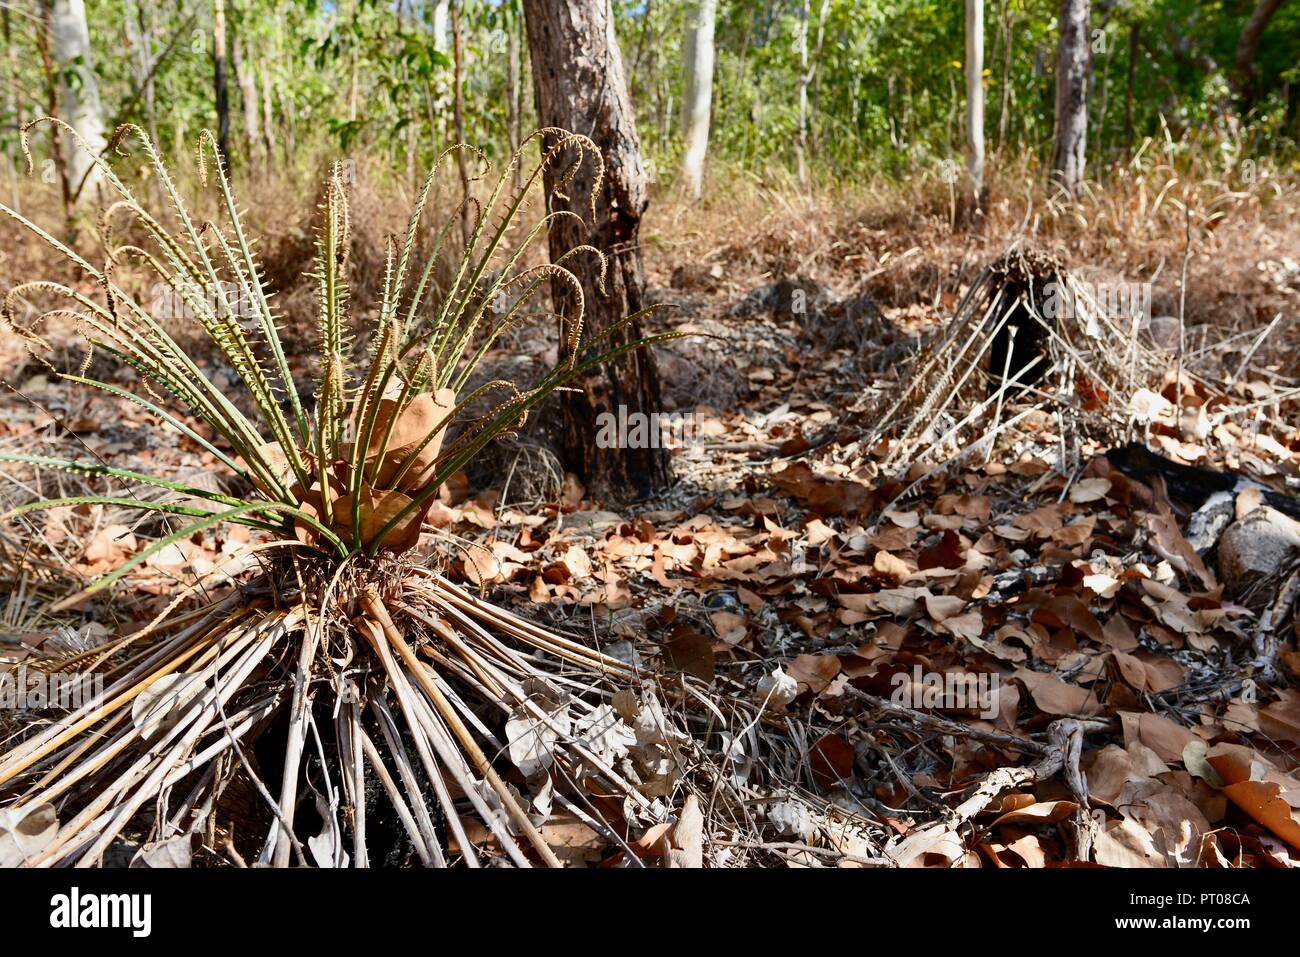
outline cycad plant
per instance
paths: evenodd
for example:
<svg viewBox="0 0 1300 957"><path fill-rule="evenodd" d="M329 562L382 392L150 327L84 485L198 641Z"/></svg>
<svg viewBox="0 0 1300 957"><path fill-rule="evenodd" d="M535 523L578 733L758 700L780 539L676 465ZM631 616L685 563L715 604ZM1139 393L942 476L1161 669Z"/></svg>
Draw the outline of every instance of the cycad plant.
<svg viewBox="0 0 1300 957"><path fill-rule="evenodd" d="M128 506L163 513L169 531L74 598L104 590L156 552L226 522L250 527L262 569L194 607L202 582L182 592L147 626L56 664L85 683L100 678L104 692L73 712L34 721L0 758L0 812L14 833L35 834L22 853L30 865L96 864L119 836L156 842L208 829L228 783L242 773L262 801L261 864L368 864L367 814L385 800L406 837L411 859L426 864L558 864L539 827L555 802L607 834L599 807L663 815L638 786L626 750L605 747L648 715L666 721L653 693L626 664L483 601L409 555L443 482L563 383L615 355L671 336L628 341L621 325L581 343L582 314L559 317L567 339L558 364L528 389L495 380L468 391L472 373L504 332L545 311L538 298L556 280L581 290L568 260L602 253L581 245L548 265L525 265L524 252L563 211L545 211L529 225L518 215L550 167L562 187L583 163L603 163L589 138L545 129L541 159L517 192L509 188L519 151L481 202L469 199L474 228L447 281L434 269L461 216L434 230L422 224L445 152L425 181L404 235L388 244L383 294L372 328L357 330L348 313L349 211L341 168L333 170L321 204L316 266L319 374L311 390L298 391L254 252L210 133L198 140L199 170L220 196L220 222L194 220L155 147L137 127L124 126L112 141L117 151L134 141L172 207L160 218L150 213L104 159L94 158L116 197L101 218L107 261L100 267L11 208L0 209L97 283L97 292L49 281L23 283L6 297L5 319L41 353L40 321L19 326L12 307L19 296L54 295L62 300L53 311L73 318L93 350L134 370L134 388L92 378L89 363L62 378L135 404L209 453L230 473L220 492L99 462L6 454L9 462L163 489L162 495L89 495L32 501L17 511L76 505ZM119 279L131 269L165 283L236 373L247 401L227 395Z"/></svg>

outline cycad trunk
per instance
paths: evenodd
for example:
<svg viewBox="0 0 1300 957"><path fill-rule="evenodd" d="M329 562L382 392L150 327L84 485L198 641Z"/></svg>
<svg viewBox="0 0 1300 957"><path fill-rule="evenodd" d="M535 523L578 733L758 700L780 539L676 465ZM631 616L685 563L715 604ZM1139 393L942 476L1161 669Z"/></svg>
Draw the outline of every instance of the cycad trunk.
<svg viewBox="0 0 1300 957"><path fill-rule="evenodd" d="M705 161L708 147L715 52L714 40L717 0L698 0L694 15L694 21L687 33L687 48L685 58L685 97L683 103L683 126L685 145L682 166L683 175L691 196L696 199L701 195Z"/></svg>
<svg viewBox="0 0 1300 957"><path fill-rule="evenodd" d="M60 91L62 118L74 128L86 145L86 152L69 145L67 157L70 190L74 198L91 194L99 175L87 153L100 154L107 147L98 89L93 67L84 0L54 0L52 11L52 30L56 57L62 76ZM76 76L76 82L69 83L70 76Z"/></svg>
<svg viewBox="0 0 1300 957"><path fill-rule="evenodd" d="M1051 170L1052 180L1067 193L1073 196L1083 178L1086 158L1088 77L1091 58L1089 30L1090 0L1062 0L1056 70L1055 131Z"/></svg>
<svg viewBox="0 0 1300 957"><path fill-rule="evenodd" d="M631 105L625 86L622 62L607 4L601 0L525 0L524 7L539 123L544 127L560 127L590 136L605 158L605 175L594 198L596 215L586 231L570 216L559 217L550 224L549 247L553 259L580 243L590 243L610 257L603 295L597 286L598 272L593 258L568 260L581 280L588 333L594 337L619 319L643 307L644 273L639 238L640 219L647 205L647 187ZM597 416L603 412L647 415L660 410L659 377L652 352L640 348L606 364L580 384L580 391L564 393L562 451L565 463L596 489L616 495L644 495L668 481L668 453L654 441L641 448L602 447L598 440ZM586 200L595 185L592 170L586 165L564 189L576 211L587 213ZM555 281L551 291L557 311L572 315L575 305L571 288ZM641 335L635 322L617 333L621 342ZM566 167L546 171L548 192Z"/></svg>
<svg viewBox="0 0 1300 957"><path fill-rule="evenodd" d="M973 192L978 201L984 185L985 144L984 139L984 94L982 82L983 72L984 42L983 28L984 8L983 0L966 0L965 63L967 98L966 130L967 134L967 170Z"/></svg>

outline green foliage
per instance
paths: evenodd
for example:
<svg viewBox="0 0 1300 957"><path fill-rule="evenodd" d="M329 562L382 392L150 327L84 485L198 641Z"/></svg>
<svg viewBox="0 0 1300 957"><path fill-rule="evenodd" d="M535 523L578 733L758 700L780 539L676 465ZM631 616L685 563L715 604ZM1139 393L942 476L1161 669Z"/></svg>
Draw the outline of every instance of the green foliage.
<svg viewBox="0 0 1300 957"><path fill-rule="evenodd" d="M247 0L230 6L228 33L241 44L242 60L230 81L232 145L236 175L258 155L260 144L246 142L240 115L246 88L264 102L253 105L279 169L318 170L321 156L375 154L417 189L416 171L433 161L436 144L454 140L452 38L447 3L428 0L387 4L366 0ZM963 8L957 0L808 0L809 98L808 136L813 167L827 178L867 172L904 175L961 154L963 114ZM1210 128L1239 107L1230 89L1236 44L1254 0L1128 0L1093 5L1094 57L1088 158L1096 169L1126 157L1147 136ZM107 127L133 121L149 131L166 154L179 157L197 129L215 127L210 7L162 4L152 0L109 0L90 9L92 45ZM793 163L799 120L801 0L722 0L719 13L711 156L763 176L779 175ZM990 149L1046 154L1052 134L1057 0L985 0L986 136ZM691 7L689 0L618 0L614 14L643 144L658 170L674 170L680 149L684 37ZM520 0L464 0L462 4L464 137L495 159L508 157L508 37L524 46ZM1255 153L1291 150L1300 133L1300 6L1285 4L1265 31L1256 58L1256 90L1248 138ZM50 100L40 52L43 26L35 0L19 0L8 19L17 72L0 107L0 141L16 152L18 120L47 112ZM1137 29L1138 45L1132 72L1132 134L1128 128L1130 32ZM526 51L518 95L527 110L532 100ZM140 95L147 75L153 96Z"/></svg>

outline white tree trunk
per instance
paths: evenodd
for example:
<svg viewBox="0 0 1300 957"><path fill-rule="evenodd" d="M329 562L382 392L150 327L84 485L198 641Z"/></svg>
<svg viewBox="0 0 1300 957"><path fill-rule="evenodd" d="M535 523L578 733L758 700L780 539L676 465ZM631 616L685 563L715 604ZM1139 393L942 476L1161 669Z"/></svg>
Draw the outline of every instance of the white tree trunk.
<svg viewBox="0 0 1300 957"><path fill-rule="evenodd" d="M796 148L798 177L800 184L806 184L807 180L808 100L808 89L811 78L809 67L809 49L808 36L810 13L809 0L801 0L800 15L797 42L799 61L798 92L798 124Z"/></svg>
<svg viewBox="0 0 1300 957"><path fill-rule="evenodd" d="M974 193L978 197L983 188L985 155L984 130L984 112L985 100L982 80L984 53L984 0L965 0L966 27L965 32L965 66L967 94L966 128L967 140L967 170Z"/></svg>
<svg viewBox="0 0 1300 957"><path fill-rule="evenodd" d="M453 54L450 29L450 0L437 0L432 12L432 31L434 47L436 51L450 58ZM438 69L435 73L433 81L433 109L435 114L434 121L440 125L443 139L446 139L446 118L451 102L452 85L445 69ZM439 131L431 131L436 135Z"/></svg>
<svg viewBox="0 0 1300 957"><path fill-rule="evenodd" d="M435 50L446 53L449 47L449 0L438 0L434 7L432 28Z"/></svg>
<svg viewBox="0 0 1300 957"><path fill-rule="evenodd" d="M519 32L519 24L515 15L508 15L505 19L505 28L507 36L507 127L510 149L512 155L519 150L522 142L522 58ZM522 188L523 180L523 164L522 160L514 165L512 176L512 187L516 192Z"/></svg>
<svg viewBox="0 0 1300 957"><path fill-rule="evenodd" d="M61 70L66 75L70 70L79 78L75 88L65 81L61 83L61 118L75 129L88 151L96 155L102 153L107 145L97 84L94 71L85 10L83 0L54 0L52 14L55 54ZM67 161L71 188L75 195L80 187L80 197L91 194L100 175L85 151L69 144Z"/></svg>
<svg viewBox="0 0 1300 957"><path fill-rule="evenodd" d="M1062 0L1056 70L1055 131L1051 170L1052 179L1068 194L1073 195L1083 178L1086 158L1088 77L1091 58L1089 28L1090 0Z"/></svg>
<svg viewBox="0 0 1300 957"><path fill-rule="evenodd" d="M702 192L704 168L708 146L715 53L714 38L717 7L717 0L698 0L686 38L685 65L685 92L682 123L685 143L682 171L691 196L698 199Z"/></svg>

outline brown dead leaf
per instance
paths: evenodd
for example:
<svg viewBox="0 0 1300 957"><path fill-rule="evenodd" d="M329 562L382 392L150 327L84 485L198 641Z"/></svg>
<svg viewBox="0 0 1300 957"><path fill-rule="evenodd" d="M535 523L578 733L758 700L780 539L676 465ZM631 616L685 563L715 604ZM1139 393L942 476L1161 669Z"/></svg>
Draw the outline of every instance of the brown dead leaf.
<svg viewBox="0 0 1300 957"><path fill-rule="evenodd" d="M711 640L686 623L680 623L674 627L671 639L665 643L664 647L672 667L676 670L693 675L710 684L714 680L716 664Z"/></svg>
<svg viewBox="0 0 1300 957"><path fill-rule="evenodd" d="M977 609L968 612L950 617L936 623L936 629L978 645L984 633L984 624L983 617ZM1013 655L1012 652L1007 651L1002 654ZM994 654L998 654L997 650L990 649Z"/></svg>
<svg viewBox="0 0 1300 957"><path fill-rule="evenodd" d="M796 462L773 476L774 483L787 494L805 503L814 511L824 515L855 514L866 512L869 506L872 490L864 484L849 480L817 475L806 463Z"/></svg>
<svg viewBox="0 0 1300 957"><path fill-rule="evenodd" d="M840 781L851 776L854 764L854 750L840 735L831 733L825 735L815 742L809 752L809 764L815 780L824 789L829 789Z"/></svg>
<svg viewBox="0 0 1300 957"><path fill-rule="evenodd" d="M1300 782L1280 772L1249 749L1231 744L1218 744L1208 752L1207 759L1227 784L1222 789L1229 800L1262 826L1295 848L1300 849L1300 820L1295 805L1300 802Z"/></svg>
<svg viewBox="0 0 1300 957"><path fill-rule="evenodd" d="M1093 692L1061 680L1051 675L1020 668L1013 675L1023 683L1039 709L1050 715L1085 717L1097 714L1102 707Z"/></svg>
<svg viewBox="0 0 1300 957"><path fill-rule="evenodd" d="M112 524L101 527L86 545L82 557L85 563L92 566L103 564L115 565L121 563L138 549L137 540L128 526L119 524Z"/></svg>
<svg viewBox="0 0 1300 957"><path fill-rule="evenodd" d="M404 491L421 490L432 476L440 450L448 419L456 403L455 393L449 389L441 389L434 393L424 393L411 399L399 413L397 396L386 397L380 401L375 427L366 450L367 462L372 464L387 436L387 443L373 483L377 489L391 487L397 479L397 487Z"/></svg>
<svg viewBox="0 0 1300 957"><path fill-rule="evenodd" d="M993 821L992 826L1013 823L1044 824L1055 824L1072 815L1079 808L1076 803L1066 800L1039 802L1007 811Z"/></svg>
<svg viewBox="0 0 1300 957"><path fill-rule="evenodd" d="M1097 863L1110 867L1123 868L1162 868L1168 866L1166 855L1157 848L1151 835L1137 822L1127 817L1120 821L1110 824L1095 835L1094 842L1094 857Z"/></svg>
<svg viewBox="0 0 1300 957"><path fill-rule="evenodd" d="M872 567L881 577L891 579L896 583L901 583L907 580L912 574L912 570L904 560L884 549L879 549L873 560Z"/></svg>
<svg viewBox="0 0 1300 957"><path fill-rule="evenodd" d="M1258 716L1260 730L1277 740L1300 744L1300 690L1293 688L1279 689L1279 699L1263 708L1259 709Z"/></svg>
<svg viewBox="0 0 1300 957"><path fill-rule="evenodd" d="M961 614L967 604L961 597L946 595L926 595L922 598L927 613L934 622L939 623L948 618Z"/></svg>
<svg viewBox="0 0 1300 957"><path fill-rule="evenodd" d="M819 694L828 687L841 670L841 665L837 655L817 655L805 654L797 657L786 667L786 673L799 683L801 690L808 689L815 695Z"/></svg>
<svg viewBox="0 0 1300 957"><path fill-rule="evenodd" d="M1163 761L1170 763L1180 762L1186 746L1191 742L1198 740L1198 736L1188 729L1163 716L1149 713L1142 713L1138 716L1137 727L1139 739Z"/></svg>
<svg viewBox="0 0 1300 957"><path fill-rule="evenodd" d="M1152 534L1151 545L1155 551L1188 578L1195 578L1208 590L1218 586L1215 577L1179 529L1173 514L1166 509L1162 509L1157 513L1147 514L1145 524Z"/></svg>

